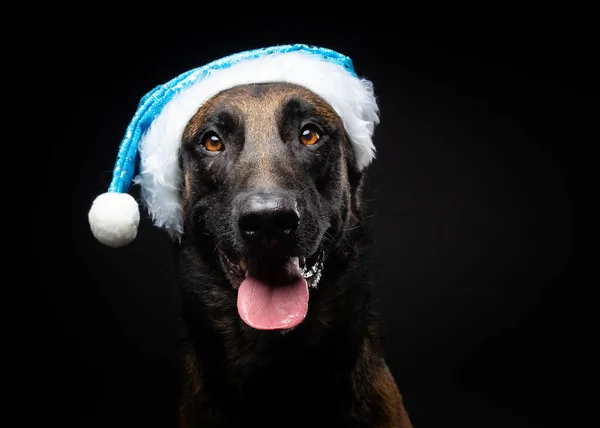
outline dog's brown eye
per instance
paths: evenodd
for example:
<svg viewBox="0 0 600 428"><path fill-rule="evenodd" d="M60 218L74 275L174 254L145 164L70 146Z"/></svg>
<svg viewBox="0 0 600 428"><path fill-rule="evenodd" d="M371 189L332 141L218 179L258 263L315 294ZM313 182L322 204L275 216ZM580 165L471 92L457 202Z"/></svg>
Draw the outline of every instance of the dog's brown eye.
<svg viewBox="0 0 600 428"><path fill-rule="evenodd" d="M318 142L321 138L320 134L316 128L312 126L305 126L301 131L300 136L300 140L303 144L308 145L313 145Z"/></svg>
<svg viewBox="0 0 600 428"><path fill-rule="evenodd" d="M205 149L209 151L214 152L221 151L224 146L222 141L217 134L211 132L211 133L206 134L203 138L202 144Z"/></svg>

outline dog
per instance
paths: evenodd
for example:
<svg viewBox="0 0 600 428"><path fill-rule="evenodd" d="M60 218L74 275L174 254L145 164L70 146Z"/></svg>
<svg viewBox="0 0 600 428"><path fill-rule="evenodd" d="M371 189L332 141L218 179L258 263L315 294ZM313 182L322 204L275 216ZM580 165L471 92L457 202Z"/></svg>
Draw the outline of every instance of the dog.
<svg viewBox="0 0 600 428"><path fill-rule="evenodd" d="M412 428L411 422L397 385L385 361L377 316L373 313L369 287L369 241L366 210L361 194L364 171L359 169L343 122L332 106L311 90L291 82L243 84L222 91L205 102L185 125L181 146L183 233L177 248L176 264L182 299L182 316L186 329L186 340L182 351L186 375L179 407L180 428L213 427L329 427Z"/></svg>

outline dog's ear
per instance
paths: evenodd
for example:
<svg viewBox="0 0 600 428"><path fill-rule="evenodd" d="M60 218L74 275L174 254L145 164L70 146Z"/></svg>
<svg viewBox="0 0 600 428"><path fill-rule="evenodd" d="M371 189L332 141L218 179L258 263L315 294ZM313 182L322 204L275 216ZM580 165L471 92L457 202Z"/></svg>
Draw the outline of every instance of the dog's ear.
<svg viewBox="0 0 600 428"><path fill-rule="evenodd" d="M346 154L345 159L346 157L347 172L351 198L351 211L358 214L362 211L362 198L363 172L358 167L355 153L350 143L349 144L350 139L348 134L346 134L346 140L348 143L345 150Z"/></svg>
<svg viewBox="0 0 600 428"><path fill-rule="evenodd" d="M182 179L178 190L179 196L179 200L181 201L183 220L183 226L185 233L186 240L192 240L193 234L193 218L190 214L191 211L190 202L193 190L193 186L191 185L192 175L186 170L184 160L185 153L180 148L178 159L179 167L183 178Z"/></svg>
<svg viewBox="0 0 600 428"><path fill-rule="evenodd" d="M363 177L363 173L355 167L348 167L348 175L350 187L351 197L351 203L352 211L358 214L362 211L362 193Z"/></svg>
<svg viewBox="0 0 600 428"><path fill-rule="evenodd" d="M363 172L358 170L355 163L349 163L348 168L348 176L350 187L351 193L354 195L359 194L361 190L363 181Z"/></svg>

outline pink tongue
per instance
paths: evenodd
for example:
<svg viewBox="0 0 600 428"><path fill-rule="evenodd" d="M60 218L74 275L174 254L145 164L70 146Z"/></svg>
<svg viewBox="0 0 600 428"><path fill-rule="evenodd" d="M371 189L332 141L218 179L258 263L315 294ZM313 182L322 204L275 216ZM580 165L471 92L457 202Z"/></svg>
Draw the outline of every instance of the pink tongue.
<svg viewBox="0 0 600 428"><path fill-rule="evenodd" d="M307 281L301 275L285 285L272 286L249 274L239 287L237 303L239 314L244 322L255 329L267 330L286 329L292 328L302 322L307 313L309 296Z"/></svg>

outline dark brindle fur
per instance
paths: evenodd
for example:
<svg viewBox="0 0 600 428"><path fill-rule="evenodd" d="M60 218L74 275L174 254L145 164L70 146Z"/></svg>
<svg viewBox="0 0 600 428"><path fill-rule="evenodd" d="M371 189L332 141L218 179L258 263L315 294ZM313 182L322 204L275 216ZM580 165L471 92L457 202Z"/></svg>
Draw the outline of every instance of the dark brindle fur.
<svg viewBox="0 0 600 428"><path fill-rule="evenodd" d="M378 327L370 308L366 252L367 239L360 195L362 175L356 168L353 152L339 117L329 105L310 91L290 84L275 83L236 87L218 94L200 108L184 130L181 159L184 181L183 196L185 231L178 255L178 267L182 283L183 315L189 338L185 355L187 381L183 392L180 413L182 427L411 427L398 390L382 355ZM324 251L325 259L319 286L310 289L309 309L305 321L290 331L253 329L242 321L236 306L236 292L226 273L217 248L231 260L239 260L257 248L240 234L240 211L244 210L243 201L256 194L275 199L274 211L291 205L296 208L300 220L275 247L261 247L261 251L277 251L289 256L303 255L310 264ZM302 126L308 122L317 126L323 140L313 146L302 145L298 138ZM210 153L200 144L208 131L213 131L223 140L225 150Z"/></svg>

